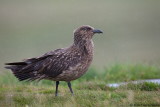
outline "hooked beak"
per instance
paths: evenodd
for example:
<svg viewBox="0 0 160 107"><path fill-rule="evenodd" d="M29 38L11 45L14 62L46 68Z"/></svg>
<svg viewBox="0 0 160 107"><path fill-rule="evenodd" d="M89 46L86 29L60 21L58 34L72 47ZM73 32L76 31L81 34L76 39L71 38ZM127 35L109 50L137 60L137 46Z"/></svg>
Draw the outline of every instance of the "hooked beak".
<svg viewBox="0 0 160 107"><path fill-rule="evenodd" d="M93 33L99 33L97 34L102 33L103 33L101 30L95 29L94 28Z"/></svg>

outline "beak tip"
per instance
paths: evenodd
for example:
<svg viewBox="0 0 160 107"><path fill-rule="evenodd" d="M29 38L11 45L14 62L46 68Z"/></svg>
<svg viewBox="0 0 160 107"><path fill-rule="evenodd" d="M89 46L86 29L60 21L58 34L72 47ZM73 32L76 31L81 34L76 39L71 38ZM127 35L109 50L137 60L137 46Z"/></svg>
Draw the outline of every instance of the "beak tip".
<svg viewBox="0 0 160 107"><path fill-rule="evenodd" d="M103 33L101 30L95 29L94 28L93 33L99 33L97 34L102 33Z"/></svg>

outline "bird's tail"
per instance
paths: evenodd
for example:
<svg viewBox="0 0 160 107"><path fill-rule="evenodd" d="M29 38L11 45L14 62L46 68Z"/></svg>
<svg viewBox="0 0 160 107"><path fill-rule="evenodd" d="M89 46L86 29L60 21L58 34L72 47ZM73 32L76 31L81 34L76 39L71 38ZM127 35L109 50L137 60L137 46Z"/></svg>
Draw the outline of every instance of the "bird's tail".
<svg viewBox="0 0 160 107"><path fill-rule="evenodd" d="M27 63L25 62L14 62L12 63L6 63L4 64L8 66L4 67L7 69L11 69L13 71L18 70L19 72L20 68L23 68L21 67L27 65Z"/></svg>
<svg viewBox="0 0 160 107"><path fill-rule="evenodd" d="M11 63L6 63L4 64L8 66L4 67L7 69L11 69L12 72L16 77L17 78L21 81L26 80L28 80L36 76L33 74L34 73L29 71L31 70L25 71L22 70L30 65L25 62L15 62Z"/></svg>
<svg viewBox="0 0 160 107"><path fill-rule="evenodd" d="M15 62L11 63L5 63L5 65L27 65L27 63L25 62Z"/></svg>

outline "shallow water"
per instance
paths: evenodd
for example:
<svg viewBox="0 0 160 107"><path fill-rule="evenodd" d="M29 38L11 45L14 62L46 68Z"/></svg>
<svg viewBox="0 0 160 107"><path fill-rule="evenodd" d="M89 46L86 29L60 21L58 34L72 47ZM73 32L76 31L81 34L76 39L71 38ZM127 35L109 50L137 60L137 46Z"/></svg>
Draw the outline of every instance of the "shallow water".
<svg viewBox="0 0 160 107"><path fill-rule="evenodd" d="M127 85L129 83L138 84L139 83L150 82L160 84L160 79L150 79L146 80L140 80L128 82L116 83L111 84L107 84L107 86L111 87L115 87L116 88L122 85Z"/></svg>

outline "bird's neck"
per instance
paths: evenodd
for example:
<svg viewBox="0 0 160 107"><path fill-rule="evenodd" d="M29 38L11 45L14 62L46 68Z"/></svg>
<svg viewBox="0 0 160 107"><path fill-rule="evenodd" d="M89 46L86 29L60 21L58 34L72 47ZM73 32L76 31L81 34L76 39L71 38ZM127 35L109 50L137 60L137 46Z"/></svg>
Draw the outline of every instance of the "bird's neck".
<svg viewBox="0 0 160 107"><path fill-rule="evenodd" d="M77 48L78 50L84 54L88 55L88 54L92 55L93 54L93 50L94 46L92 39L84 39L86 40L74 41L74 42L73 46Z"/></svg>

